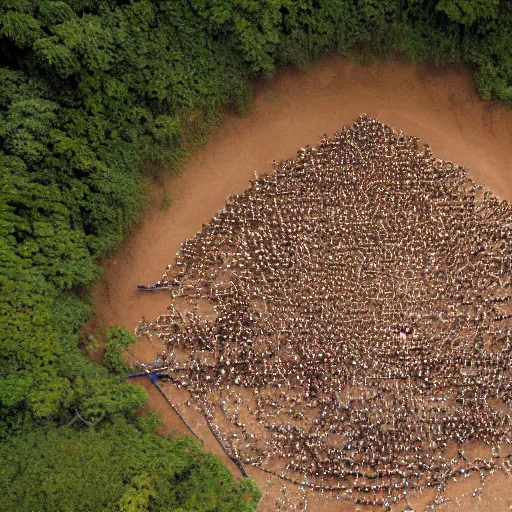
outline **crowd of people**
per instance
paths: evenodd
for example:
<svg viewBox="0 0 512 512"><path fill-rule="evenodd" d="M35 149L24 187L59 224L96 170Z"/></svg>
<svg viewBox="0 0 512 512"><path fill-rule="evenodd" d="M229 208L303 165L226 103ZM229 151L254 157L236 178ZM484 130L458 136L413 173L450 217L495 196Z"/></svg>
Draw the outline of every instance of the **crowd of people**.
<svg viewBox="0 0 512 512"><path fill-rule="evenodd" d="M364 115L332 138L324 136L318 146L300 149L297 158L274 165L273 173L256 178L246 193L229 198L224 208L192 239L185 242L158 284L171 289L174 301L156 321L139 323L138 334L159 337L166 347L153 366L186 389L213 425L227 452L241 461L311 487L337 492L360 503L384 505L426 487L442 488L451 477L500 468L509 470L512 451L512 368L512 289L512 207L472 181L465 168L434 158L426 145ZM478 455L469 457L464 450L468 446L479 447Z"/></svg>

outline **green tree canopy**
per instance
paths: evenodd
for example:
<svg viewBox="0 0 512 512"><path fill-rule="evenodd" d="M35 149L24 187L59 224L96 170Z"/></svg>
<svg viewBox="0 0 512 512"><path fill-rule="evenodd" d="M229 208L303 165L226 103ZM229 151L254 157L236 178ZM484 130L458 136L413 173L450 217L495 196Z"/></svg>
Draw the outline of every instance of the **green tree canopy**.
<svg viewBox="0 0 512 512"><path fill-rule="evenodd" d="M117 421L107 428L42 428L22 436L13 437L0 445L0 456L3 463L0 467L0 510L32 511L36 510L61 511L85 511L166 512L170 510L179 510L199 512L244 512L253 510L260 493L249 480L234 481L230 471L214 456L204 451L197 442L187 437L174 441L164 439L141 427L132 425L124 421Z"/></svg>

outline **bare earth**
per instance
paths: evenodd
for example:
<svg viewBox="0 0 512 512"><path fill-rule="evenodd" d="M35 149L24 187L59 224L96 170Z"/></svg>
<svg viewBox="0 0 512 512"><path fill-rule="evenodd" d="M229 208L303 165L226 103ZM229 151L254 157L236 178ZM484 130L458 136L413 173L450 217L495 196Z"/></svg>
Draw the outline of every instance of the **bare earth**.
<svg viewBox="0 0 512 512"><path fill-rule="evenodd" d="M171 299L166 292L144 294L137 292L137 284L153 284L161 275L184 240L193 236L224 204L229 195L244 192L256 170L259 174L272 171L271 161L292 158L298 148L317 143L324 133L330 135L364 113L420 139L431 147L436 156L469 167L473 178L490 189L501 198L512 202L512 172L508 169L512 156L512 112L495 103L484 102L477 97L470 74L466 71L428 66L410 67L398 62L388 62L365 68L343 58L335 58L318 63L306 72L282 72L273 81L258 84L251 113L244 119L228 115L212 135L208 144L188 161L181 176L166 183L173 196L172 206L165 213L159 210L163 189L155 185L152 199L141 223L114 257L104 262L105 274L95 291L97 313L92 325L102 328L109 325L120 325L133 330L143 315L151 319L164 312ZM483 493L476 497L470 496L477 483L470 478L449 484L445 496L452 499L437 509L443 511L504 511L512 508L512 486L509 476L497 473L486 480ZM302 502L303 492L253 468L248 468L249 475L257 480L264 494L259 510L277 510L277 499L283 502L283 510L292 509L294 503ZM166 385L165 391L209 449L222 455L222 451L208 431L200 414L191 407L183 405L187 398L184 390L175 390ZM144 382L150 393L150 407L161 411L166 429L185 435L187 430L158 392ZM334 501L328 496L315 495L307 491L307 510L358 510L353 503ZM133 356L142 361L152 360L161 347L158 343L145 341L132 348ZM409 496L409 505L421 511L434 495L424 495L417 497ZM402 510L406 504L400 504L393 510ZM362 511L372 508L358 507Z"/></svg>

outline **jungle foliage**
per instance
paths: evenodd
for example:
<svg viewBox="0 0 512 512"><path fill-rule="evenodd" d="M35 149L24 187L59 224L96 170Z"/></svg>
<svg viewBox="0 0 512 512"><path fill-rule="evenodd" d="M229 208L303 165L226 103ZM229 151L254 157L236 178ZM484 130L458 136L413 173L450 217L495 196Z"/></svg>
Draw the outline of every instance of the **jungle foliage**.
<svg viewBox="0 0 512 512"><path fill-rule="evenodd" d="M24 436L14 436L0 446L0 509L30 512L44 510L59 512L71 511L136 512L148 511L247 512L254 510L254 504L258 497L258 492L251 480L234 481L230 471L213 455L204 451L196 439L184 438L172 442L152 434L152 423L144 424L143 416L137 423L118 420L108 427L93 428L80 432L76 428L64 427L58 430L46 426Z"/></svg>
<svg viewBox="0 0 512 512"><path fill-rule="evenodd" d="M145 470L124 458L118 463L128 472L123 477L124 487L106 472L107 483L116 488L108 505L102 496L86 510L158 510L163 496L178 492L165 472L174 464L175 446L136 429L133 411L147 400L143 389L124 385L122 380L128 369L120 354L130 341L129 334L113 329L107 335L105 366L89 362L79 347L78 330L91 313L88 297L89 285L101 275L97 260L113 251L140 216L145 196L145 162L156 161L174 168L219 118L222 107L245 113L251 100L251 78L258 74L271 76L278 65L289 64L302 68L328 51L348 54L361 47L383 56L398 50L412 62L432 58L441 63L468 63L474 66L477 89L483 98L512 102L512 2L501 0L0 0L0 436L5 457L18 448L30 459L36 453L50 464L51 453L73 452L97 441L113 450L121 431L134 441L125 454L132 461L145 456L138 437L153 447L162 442L170 460L162 465L150 464ZM58 499L71 500L64 487L76 488L81 473L64 472L68 484L54 485L41 510L59 510ZM17 488L10 509L26 509L25 489L34 488L19 472L5 476ZM178 499L176 509L204 510ZM44 466L32 466L30 473L44 480ZM61 502L66 510L84 510L78 503ZM90 457L88 471L100 461ZM131 495L140 506L130 505ZM232 510L213 506L207 510Z"/></svg>

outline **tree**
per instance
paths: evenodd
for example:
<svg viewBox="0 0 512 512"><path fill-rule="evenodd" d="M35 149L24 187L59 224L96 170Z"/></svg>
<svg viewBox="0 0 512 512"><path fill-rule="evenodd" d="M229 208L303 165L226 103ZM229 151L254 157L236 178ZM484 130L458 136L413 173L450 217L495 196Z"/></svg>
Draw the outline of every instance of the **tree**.
<svg viewBox="0 0 512 512"><path fill-rule="evenodd" d="M119 512L145 512L149 511L150 500L156 496L156 493L150 478L147 473L143 473L134 477L131 484L125 490L119 502Z"/></svg>
<svg viewBox="0 0 512 512"><path fill-rule="evenodd" d="M500 0L439 0L436 5L436 10L444 12L451 21L467 26L473 25L477 21L482 20L486 21L497 17Z"/></svg>
<svg viewBox="0 0 512 512"><path fill-rule="evenodd" d="M67 511L164 512L177 509L210 512L248 512L254 509L260 494L249 480L234 481L230 473L216 457L203 451L198 442L185 438L173 441L159 437L150 430L135 427L124 420L118 420L111 425L98 428L40 428L21 436L12 437L0 445L0 456L3 463L0 467L0 510L32 511L36 510Z"/></svg>

